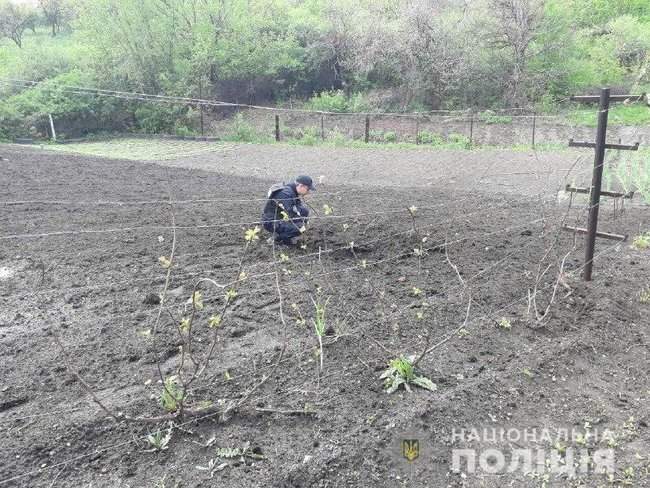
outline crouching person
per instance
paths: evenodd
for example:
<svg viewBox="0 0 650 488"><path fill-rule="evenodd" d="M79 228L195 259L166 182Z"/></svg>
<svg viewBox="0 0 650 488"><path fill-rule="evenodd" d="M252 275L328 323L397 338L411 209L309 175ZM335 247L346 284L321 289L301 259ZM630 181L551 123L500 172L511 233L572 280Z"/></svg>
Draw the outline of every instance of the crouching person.
<svg viewBox="0 0 650 488"><path fill-rule="evenodd" d="M263 210L262 221L264 228L273 235L269 240L275 238L276 242L286 245L296 245L299 236L305 232L308 221L309 211L303 203L302 198L315 189L311 176L300 175L294 182L287 184L283 183L274 185L268 191L266 203Z"/></svg>

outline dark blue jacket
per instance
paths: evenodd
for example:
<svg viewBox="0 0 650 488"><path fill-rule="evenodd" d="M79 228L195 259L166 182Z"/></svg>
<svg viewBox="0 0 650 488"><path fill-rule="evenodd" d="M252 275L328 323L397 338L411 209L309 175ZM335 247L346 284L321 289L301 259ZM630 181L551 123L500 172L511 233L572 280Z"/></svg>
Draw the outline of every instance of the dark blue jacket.
<svg viewBox="0 0 650 488"><path fill-rule="evenodd" d="M308 209L302 203L297 192L295 182L288 184L281 184L273 185L269 190L268 195L268 199L263 210L262 221L267 222L275 220L282 220L282 213L283 209L288 215L290 219L305 217L309 214Z"/></svg>

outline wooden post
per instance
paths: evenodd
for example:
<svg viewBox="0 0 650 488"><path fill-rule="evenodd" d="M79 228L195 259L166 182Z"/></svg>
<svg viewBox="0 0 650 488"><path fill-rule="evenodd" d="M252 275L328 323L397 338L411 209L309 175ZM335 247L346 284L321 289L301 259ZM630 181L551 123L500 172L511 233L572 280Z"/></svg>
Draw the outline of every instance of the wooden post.
<svg viewBox="0 0 650 488"><path fill-rule="evenodd" d="M369 141L370 121L369 115L366 115L365 120L365 132L364 139L365 143L368 143Z"/></svg>
<svg viewBox="0 0 650 488"><path fill-rule="evenodd" d="M420 141L419 140L419 114L416 114L416 122L415 137L415 141L416 145L418 145Z"/></svg>
<svg viewBox="0 0 650 488"><path fill-rule="evenodd" d="M55 143L57 139L53 119L51 114L48 114L50 124L52 140L53 140Z"/></svg>
<svg viewBox="0 0 650 488"><path fill-rule="evenodd" d="M605 149L630 150L635 151L639 149L639 141L633 145L606 144L606 136L608 113L610 103L619 101L624 102L631 99L640 99L640 96L626 95L610 95L610 88L602 88L599 96L572 96L570 100L588 103L599 102L597 134L595 142L584 142L569 140L569 147L586 147L595 149L594 167L591 186L588 190L590 195L590 201L587 229L564 228L586 234L585 259L583 277L585 281L591 281L596 237L617 238L626 236L600 232L597 231L600 200L601 196L627 196L614 192L602 191L602 180L604 165ZM587 189L566 187L568 190L587 193ZM630 199L633 194L629 194Z"/></svg>
<svg viewBox="0 0 650 488"><path fill-rule="evenodd" d="M199 106L200 110L200 118L201 136L204 137L204 110L202 101L201 101ZM202 99L202 81L200 78L199 83L199 99Z"/></svg>
<svg viewBox="0 0 650 488"><path fill-rule="evenodd" d="M276 142L279 142L280 140L280 128L279 115L276 114L275 117L275 138Z"/></svg>
<svg viewBox="0 0 650 488"><path fill-rule="evenodd" d="M473 138L473 129L474 121L473 112L470 112L470 127L469 144L470 148L472 146Z"/></svg>
<svg viewBox="0 0 650 488"><path fill-rule="evenodd" d="M537 113L533 112L532 129L532 147L534 150L535 146L535 142L536 122L536 114Z"/></svg>
<svg viewBox="0 0 650 488"><path fill-rule="evenodd" d="M324 114L321 113L321 139L324 140L325 140L324 122Z"/></svg>
<svg viewBox="0 0 650 488"><path fill-rule="evenodd" d="M587 239L585 253L585 258L584 281L592 281L593 261L597 231L599 209L604 161L608 116L610 88L602 88L599 101L598 124L595 149L594 169L592 177L587 233Z"/></svg>

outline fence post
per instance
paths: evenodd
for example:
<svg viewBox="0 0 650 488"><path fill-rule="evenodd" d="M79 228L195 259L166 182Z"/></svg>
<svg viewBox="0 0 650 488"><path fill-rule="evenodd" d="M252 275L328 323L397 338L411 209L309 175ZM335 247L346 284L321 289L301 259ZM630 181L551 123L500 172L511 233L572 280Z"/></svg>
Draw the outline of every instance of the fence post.
<svg viewBox="0 0 650 488"><path fill-rule="evenodd" d="M53 140L55 143L57 139L53 119L51 114L48 114L50 124L52 140Z"/></svg>
<svg viewBox="0 0 650 488"><path fill-rule="evenodd" d="M415 141L416 145L418 145L420 141L419 140L419 113L416 113L416 122L415 137Z"/></svg>
<svg viewBox="0 0 650 488"><path fill-rule="evenodd" d="M365 143L368 143L369 141L370 120L369 115L368 114L367 116L366 114L365 121L365 132L364 139Z"/></svg>
<svg viewBox="0 0 650 488"><path fill-rule="evenodd" d="M201 102L199 103L200 113L200 118L201 136L204 137L204 109L202 101L202 81L200 78L199 83L199 99L201 99Z"/></svg>
<svg viewBox="0 0 650 488"><path fill-rule="evenodd" d="M279 142L280 140L280 130L279 115L276 114L275 117L275 138L276 142Z"/></svg>
<svg viewBox="0 0 650 488"><path fill-rule="evenodd" d="M536 122L536 112L533 112L532 132L532 147L534 150L535 146L535 142Z"/></svg>
<svg viewBox="0 0 650 488"><path fill-rule="evenodd" d="M597 229L604 160L608 116L610 88L605 88L601 90L599 105L597 134L596 137L594 167L590 196L590 203L588 219L587 238L585 253L584 281L591 281L592 277L593 262Z"/></svg>
<svg viewBox="0 0 650 488"><path fill-rule="evenodd" d="M473 129L474 121L473 112L470 112L470 129L469 142L469 146L471 147L473 143Z"/></svg>
<svg viewBox="0 0 650 488"><path fill-rule="evenodd" d="M321 139L324 140L325 140L324 123L324 115L325 114L321 113Z"/></svg>

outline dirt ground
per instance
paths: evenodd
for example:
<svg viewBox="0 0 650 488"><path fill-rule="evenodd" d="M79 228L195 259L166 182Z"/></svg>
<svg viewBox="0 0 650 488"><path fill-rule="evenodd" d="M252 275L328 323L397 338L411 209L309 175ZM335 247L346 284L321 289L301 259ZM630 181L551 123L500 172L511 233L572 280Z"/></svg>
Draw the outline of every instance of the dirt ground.
<svg viewBox="0 0 650 488"><path fill-rule="evenodd" d="M582 152L432 151L366 150L230 144L184 158L154 163L92 157L0 144L0 399L0 486L61 487L276 487L409 486L450 487L650 486L650 390L648 344L650 306L641 296L650 286L650 253L616 241L598 240L593 283L582 282L583 238L558 230L562 223L586 225L585 199L570 200L560 192L566 182L588 185L591 159ZM135 416L163 416L157 358L164 376L172 375L180 359L178 323L197 280L206 276L221 285L237 279L240 260L246 276L218 330L214 360L191 389L188 403L197 408L242 404L224 418L219 412L177 420L167 449L153 452L145 437L168 423L116 422L104 413L66 366L66 359L112 412ZM268 185L299 172L311 173L322 184L308 200L314 210L304 248L275 249L262 238L245 249L244 232L256 224ZM611 447L616 467L610 478L589 468L572 479L556 475L546 463L553 447L590 452ZM427 346L436 347L417 364L417 371L437 384L436 392L419 388L387 394L379 377L391 358L420 354ZM600 229L634 236L650 227L650 206L628 201L623 212L608 201L601 209ZM206 323L224 305L224 289L202 287L204 309L197 313L194 329L194 355L205 357L214 331ZM519 449L545 452L530 471L478 469L480 454L499 449L509 462ZM166 273L158 257L170 257L173 213L176 224L176 249L165 313L153 332ZM322 373L313 324L313 301L327 304ZM541 314L555 297L543 322L529 315L527 295L547 266L538 286L537 305ZM475 449L478 468L452 466L455 450ZM505 439L469 438L459 433L495 428L514 432ZM421 455L409 464L399 447L404 439L418 439ZM564 428L582 433L559 446L554 442ZM223 448L246 448L246 456L225 457ZM519 436L513 433L534 431L554 436ZM416 205L414 220L406 209ZM68 354L56 345L58 335Z"/></svg>

